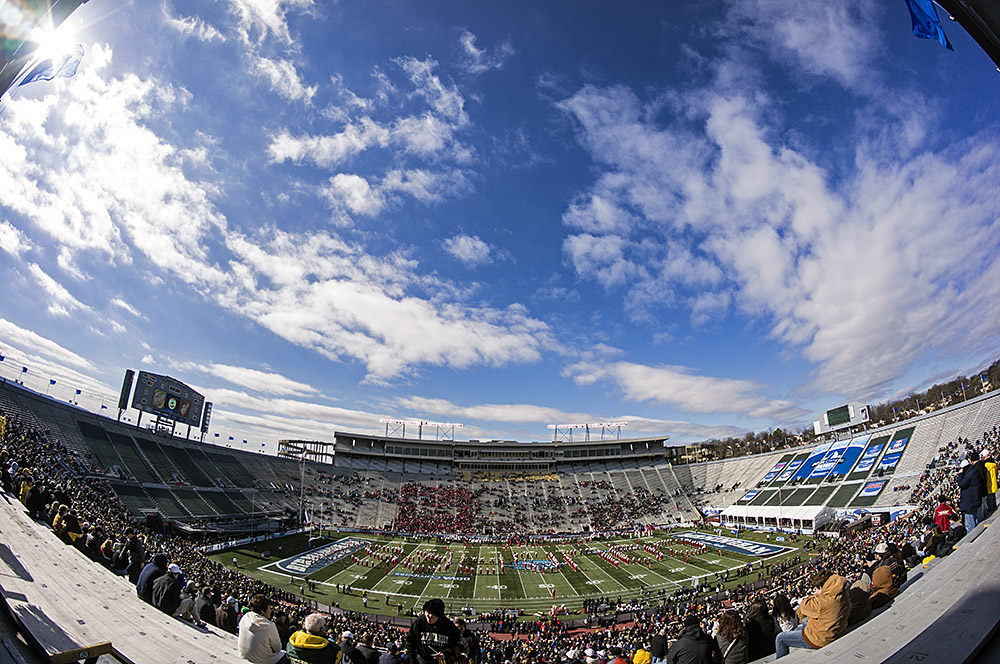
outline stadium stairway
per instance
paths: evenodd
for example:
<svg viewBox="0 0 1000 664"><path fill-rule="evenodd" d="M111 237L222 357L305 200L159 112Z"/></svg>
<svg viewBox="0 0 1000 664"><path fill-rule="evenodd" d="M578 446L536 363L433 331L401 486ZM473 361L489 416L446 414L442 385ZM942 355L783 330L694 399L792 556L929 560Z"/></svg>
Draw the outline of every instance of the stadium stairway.
<svg viewBox="0 0 1000 664"><path fill-rule="evenodd" d="M0 497L0 592L10 612L26 637L54 664L73 662L104 654L114 655L120 661L132 664L240 663L236 637L213 628L201 629L166 615L139 599L132 584L91 561L76 549L59 541L48 527L29 518L20 503L4 492Z"/></svg>

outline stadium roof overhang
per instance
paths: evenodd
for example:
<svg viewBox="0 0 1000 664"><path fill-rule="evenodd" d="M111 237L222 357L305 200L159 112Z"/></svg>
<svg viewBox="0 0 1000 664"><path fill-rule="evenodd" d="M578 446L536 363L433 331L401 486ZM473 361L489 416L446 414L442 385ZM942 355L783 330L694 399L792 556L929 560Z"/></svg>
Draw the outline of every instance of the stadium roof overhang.
<svg viewBox="0 0 1000 664"><path fill-rule="evenodd" d="M993 61L1000 70L1000 22L1000 4L993 0L937 0L941 7L970 34Z"/></svg>

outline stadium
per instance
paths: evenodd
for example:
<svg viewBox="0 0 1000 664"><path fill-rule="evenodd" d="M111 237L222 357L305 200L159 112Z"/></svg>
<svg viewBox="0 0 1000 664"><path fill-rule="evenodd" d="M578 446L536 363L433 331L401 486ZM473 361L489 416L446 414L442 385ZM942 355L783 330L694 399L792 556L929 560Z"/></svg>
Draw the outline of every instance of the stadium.
<svg viewBox="0 0 1000 664"><path fill-rule="evenodd" d="M229 0L209 9L182 2L112 9L101 1L0 1L0 249L12 268L0 325L0 663L636 664L837 660L997 663L1000 616L996 498L1000 434L1000 362L979 368L994 350L995 265L989 238L996 226L991 187L989 132L929 137L939 106L901 108L889 79L952 79L933 55L861 75L866 57L884 62L885 47L859 46L850 58L816 40L816 25L873 26L885 17L863 3L808 18L789 2L762 20L749 5L683 6L678 24L638 6L630 24L597 12L579 33L549 33L500 8L477 16L479 37L449 14L447 31L400 6L366 23L339 2ZM636 60L583 59L562 70L550 61L526 77L549 110L515 127L496 120L483 80L517 68L518 56L583 35L595 53L644 22L663 24L654 41L635 36ZM999 14L989 2L941 1L950 31L1000 65ZM814 154L840 141L819 77L833 80L889 120L858 118L857 153ZM60 23L84 31L100 24L169 30L162 44L54 47ZM369 98L347 87L350 58L320 60L305 44L330 43L329 26L355 26L339 35L345 52L387 49L387 60L367 68ZM916 34L953 51L930 1L903 0ZM643 82L647 55L666 52L671 44L681 76ZM384 411L447 416L452 407L470 416L478 438L461 439L462 423L383 417ZM546 441L500 432L527 412L530 426L565 415ZM561 222L561 248L529 230L535 215ZM450 44L451 79L433 56L412 57L429 43ZM526 31L483 46L492 22ZM568 280L535 268L560 252ZM590 158L542 144L562 133ZM770 100L753 69L756 57L769 63ZM400 42L379 45L384 25L402 26ZM770 143L782 121L753 123L771 113L794 129ZM934 215L977 218L951 230ZM475 205L427 212L475 193ZM691 312L690 327L672 321L679 302ZM563 182L547 166L572 162ZM267 154L261 171L243 148ZM529 196L532 178L553 197ZM127 365L119 394L107 385ZM242 69L259 88L234 82Z"/></svg>

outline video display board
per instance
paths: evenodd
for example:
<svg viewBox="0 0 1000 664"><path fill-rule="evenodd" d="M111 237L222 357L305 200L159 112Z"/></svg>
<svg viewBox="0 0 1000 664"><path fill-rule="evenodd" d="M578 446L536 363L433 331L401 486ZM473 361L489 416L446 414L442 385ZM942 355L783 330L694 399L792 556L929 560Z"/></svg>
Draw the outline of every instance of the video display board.
<svg viewBox="0 0 1000 664"><path fill-rule="evenodd" d="M179 423L197 426L201 424L201 418L205 400L204 396L183 383L172 378L144 371L139 371L132 401L132 408L174 420Z"/></svg>

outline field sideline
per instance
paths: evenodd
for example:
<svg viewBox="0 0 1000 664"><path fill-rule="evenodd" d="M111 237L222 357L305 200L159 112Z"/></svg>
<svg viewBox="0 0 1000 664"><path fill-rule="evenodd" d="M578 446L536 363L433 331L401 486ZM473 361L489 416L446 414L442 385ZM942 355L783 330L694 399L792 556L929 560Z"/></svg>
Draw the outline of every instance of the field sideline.
<svg viewBox="0 0 1000 664"><path fill-rule="evenodd" d="M441 597L455 610L468 606L480 612L515 608L530 613L547 610L554 604L577 610L586 598L604 597L642 600L692 585L695 578L716 582L716 573L740 569L753 561L754 574L740 580L757 579L758 560L771 564L795 555L806 538L800 536L797 543L779 542L787 550L762 558L712 547L700 553L697 547L660 532L643 537L505 547L439 543L431 540L393 539L369 535L332 533L323 543L339 542L356 547L332 563L320 557L306 577L315 584L315 592L300 593L303 575L283 570L278 565L308 551L305 534L213 554L211 558L232 568L234 556L240 571L312 600L370 613L396 614L401 603L404 611L420 606L428 598ZM764 534L743 532L741 541L728 537L731 542L765 542ZM352 594L337 591L337 585L352 587ZM550 565L551 556L561 563L558 567ZM538 571L542 564L551 567L550 571ZM730 573L730 585L736 582L735 573ZM511 564L520 564L524 569L514 569ZM576 566L565 562L568 555ZM502 559L503 567L492 562Z"/></svg>

